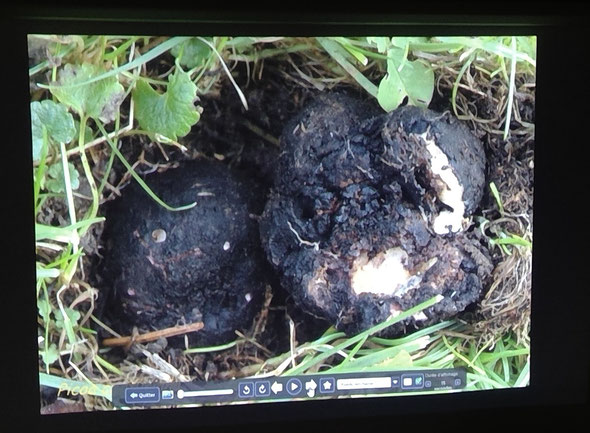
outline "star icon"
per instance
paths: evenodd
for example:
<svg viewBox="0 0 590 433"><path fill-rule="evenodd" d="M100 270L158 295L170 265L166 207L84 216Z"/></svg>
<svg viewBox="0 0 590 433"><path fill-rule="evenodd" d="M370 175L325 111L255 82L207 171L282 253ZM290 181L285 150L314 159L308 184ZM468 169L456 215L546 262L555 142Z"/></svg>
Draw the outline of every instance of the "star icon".
<svg viewBox="0 0 590 433"><path fill-rule="evenodd" d="M320 382L320 392L325 393L330 393L334 392L335 384L334 378L323 378Z"/></svg>

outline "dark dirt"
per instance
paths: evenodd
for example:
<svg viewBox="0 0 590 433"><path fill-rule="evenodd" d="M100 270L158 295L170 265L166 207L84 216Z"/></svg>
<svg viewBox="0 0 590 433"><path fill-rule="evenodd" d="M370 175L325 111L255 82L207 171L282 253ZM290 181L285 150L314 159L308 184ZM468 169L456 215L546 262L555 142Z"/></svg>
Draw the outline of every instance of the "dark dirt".
<svg viewBox="0 0 590 433"><path fill-rule="evenodd" d="M186 162L181 167L147 177L146 181L157 195L173 207L197 201L197 205L188 211L171 212L158 205L135 183L130 186L121 199L115 201L107 211L105 262L102 274L112 291L107 311L113 320L120 323L117 329L130 331L133 325L142 330L162 329L180 324L204 321L204 330L190 334L190 342L202 344L219 344L235 338L234 329L247 329L261 306L265 285L265 265L259 245L257 224L255 216L261 214L264 192L255 182L220 163L204 161Z"/></svg>
<svg viewBox="0 0 590 433"><path fill-rule="evenodd" d="M383 335L399 334L409 327L421 327L455 315L479 298L492 268L485 250L468 232L438 234L433 231L433 221L439 212L449 207L438 199L445 182L432 170L426 155L426 143L417 136L428 131L426 139L433 139L448 158L447 164L465 188L462 196L466 217L478 206L483 190L485 159L481 143L453 118L414 108L403 108L389 115L373 116L379 111L341 93L319 97L286 126L281 141L283 150L278 163L277 180L261 221L261 236L269 260L278 271L283 287L289 291L300 306L313 315L326 319L342 330L352 334L370 327L437 294L444 295L444 300L426 311L424 316L415 316L388 329ZM371 285L383 286L369 277L384 263L395 268L395 261L402 261L407 278L397 284L385 284L377 294L358 281L369 278ZM395 278L396 269L379 278Z"/></svg>

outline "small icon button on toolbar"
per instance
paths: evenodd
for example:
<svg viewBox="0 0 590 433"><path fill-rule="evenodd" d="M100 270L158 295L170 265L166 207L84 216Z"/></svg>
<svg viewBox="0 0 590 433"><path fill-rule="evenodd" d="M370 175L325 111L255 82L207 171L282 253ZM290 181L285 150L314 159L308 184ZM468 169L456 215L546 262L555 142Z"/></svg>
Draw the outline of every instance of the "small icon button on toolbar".
<svg viewBox="0 0 590 433"><path fill-rule="evenodd" d="M335 389L335 379L331 377L326 377L328 378L321 378L319 382L319 389L320 393L333 393Z"/></svg>
<svg viewBox="0 0 590 433"><path fill-rule="evenodd" d="M271 389L270 386L270 382L268 381L257 381L255 385L255 395L258 397L263 397L270 396Z"/></svg>
<svg viewBox="0 0 590 433"><path fill-rule="evenodd" d="M271 386L271 390L275 395L283 391L283 384L276 381L275 380Z"/></svg>
<svg viewBox="0 0 590 433"><path fill-rule="evenodd" d="M290 395L295 396L299 394L303 388L302 389L302 384L300 380L296 378L292 378L287 382L286 387L287 391Z"/></svg>
<svg viewBox="0 0 590 433"><path fill-rule="evenodd" d="M418 374L408 374L402 375L402 389L409 389L411 390L416 389L420 389L424 388L424 375L420 373Z"/></svg>
<svg viewBox="0 0 590 433"><path fill-rule="evenodd" d="M238 394L240 398L246 398L254 396L254 383L252 382L240 382L238 388Z"/></svg>
<svg viewBox="0 0 590 433"><path fill-rule="evenodd" d="M137 388L127 388L125 391L125 402L128 404L137 404L156 403L160 401L160 389L156 387L141 387Z"/></svg>
<svg viewBox="0 0 590 433"><path fill-rule="evenodd" d="M317 384L315 381L316 380L311 379L305 383L305 387L307 395L311 398L315 396L315 391L318 385Z"/></svg>

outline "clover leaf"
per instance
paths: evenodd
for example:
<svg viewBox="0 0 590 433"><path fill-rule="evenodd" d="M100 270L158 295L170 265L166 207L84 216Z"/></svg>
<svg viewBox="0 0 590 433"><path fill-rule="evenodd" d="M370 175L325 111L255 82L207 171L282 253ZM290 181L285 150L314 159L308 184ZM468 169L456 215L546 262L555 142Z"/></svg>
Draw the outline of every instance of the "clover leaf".
<svg viewBox="0 0 590 433"><path fill-rule="evenodd" d="M406 57L405 50L398 47L392 46L387 51L387 74L381 81L378 88L377 98L379 103L384 110L390 111L398 107L407 95L409 104L418 106L427 107L431 100L434 89L434 74L431 68L424 64L417 61L409 61Z"/></svg>
<svg viewBox="0 0 590 433"><path fill-rule="evenodd" d="M38 351L47 367L57 361L60 355L56 345L53 343L48 347L47 351L44 350Z"/></svg>
<svg viewBox="0 0 590 433"><path fill-rule="evenodd" d="M161 94L156 91L145 80L139 79L132 94L135 104L137 121L143 130L154 135L159 134L169 139L176 141L178 137L182 137L188 134L192 126L198 122L200 115L194 104L197 88L190 78L189 74L177 67L175 73L169 76L169 81L166 92Z"/></svg>
<svg viewBox="0 0 590 433"><path fill-rule="evenodd" d="M375 46L378 52L387 56L386 65L387 72L379 84L377 91L377 99L382 108L388 112L398 107L407 96L409 105L427 107L431 101L434 89L434 73L429 66L417 60L412 61L407 58L412 43L426 43L428 38L408 37L395 37L390 39L383 37L368 37L367 42Z"/></svg>
<svg viewBox="0 0 590 433"><path fill-rule="evenodd" d="M52 310L51 304L45 299L38 299L37 301L37 305L39 313L39 314L43 319L44 323L49 323Z"/></svg>
<svg viewBox="0 0 590 433"><path fill-rule="evenodd" d="M51 93L61 102L80 115L84 115L94 118L98 118L105 122L109 122L113 120L118 107L124 98L124 88L118 81L116 75L97 80L91 80L105 72L102 67L87 63L79 65L66 65L61 71L57 85L50 86Z"/></svg>
<svg viewBox="0 0 590 433"><path fill-rule="evenodd" d="M45 186L48 191L56 193L61 193L65 192L65 182L63 168L61 161L51 165L47 173L49 178L45 181ZM71 188L74 190L78 189L80 184L79 179L79 175L75 167L72 163L68 163L68 167L69 171Z"/></svg>
<svg viewBox="0 0 590 433"><path fill-rule="evenodd" d="M81 313L78 311L68 307L66 307L64 311L65 311L66 316L67 316L72 327L77 325L81 317ZM55 323L57 328L62 329L65 327L64 319L63 315L57 315L60 316L56 318L56 323Z"/></svg>
<svg viewBox="0 0 590 433"><path fill-rule="evenodd" d="M75 137L76 131L73 116L67 111L67 107L61 104L48 99L43 101L35 101L30 103L32 136L33 156L33 161L38 161L41 156L43 145L43 129L45 129L48 137L52 142L59 143L68 143Z"/></svg>
<svg viewBox="0 0 590 433"><path fill-rule="evenodd" d="M171 49L171 54L179 60L180 64L190 69L200 66L203 66L207 60L211 55L211 48L198 38L192 38L180 44L175 46Z"/></svg>

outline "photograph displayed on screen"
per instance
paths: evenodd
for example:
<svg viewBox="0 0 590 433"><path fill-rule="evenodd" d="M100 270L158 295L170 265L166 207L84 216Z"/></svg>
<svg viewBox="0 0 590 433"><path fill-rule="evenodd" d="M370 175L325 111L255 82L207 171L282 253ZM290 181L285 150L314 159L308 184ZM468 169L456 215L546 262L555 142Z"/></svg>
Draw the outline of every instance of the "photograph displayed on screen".
<svg viewBox="0 0 590 433"><path fill-rule="evenodd" d="M36 252L40 402L42 414L146 408L165 408L365 397L397 397L529 386L535 118L536 36L346 36L312 37L50 35L29 34L28 41Z"/></svg>

